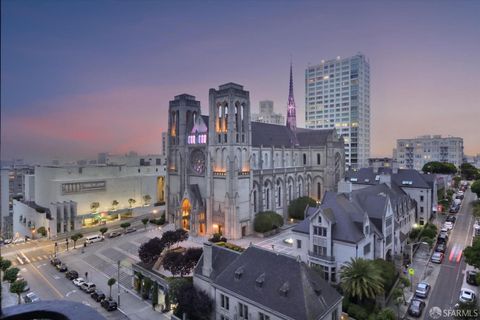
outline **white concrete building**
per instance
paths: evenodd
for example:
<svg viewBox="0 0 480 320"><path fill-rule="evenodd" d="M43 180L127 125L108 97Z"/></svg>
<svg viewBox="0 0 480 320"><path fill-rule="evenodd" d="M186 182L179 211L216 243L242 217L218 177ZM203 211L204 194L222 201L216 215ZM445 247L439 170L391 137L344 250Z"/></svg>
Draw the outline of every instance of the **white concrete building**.
<svg viewBox="0 0 480 320"><path fill-rule="evenodd" d="M324 129L335 128L339 134L344 137L345 145L345 159L347 167L358 168L367 166L370 155L370 67L369 62L363 54L358 54L352 57L331 59L326 61L322 60L320 64L308 67L305 72L305 113L306 127Z"/></svg>
<svg viewBox="0 0 480 320"><path fill-rule="evenodd" d="M259 101L259 113L252 113L251 117L252 121L272 124L283 125L285 124L285 118L283 114L274 112L274 105L273 101L269 100Z"/></svg>
<svg viewBox="0 0 480 320"><path fill-rule="evenodd" d="M13 221L15 234L22 235L31 235L33 231L42 226L46 228L51 236L83 227L117 218L119 214L126 214L130 209L141 208L165 201L165 165L138 165L134 166L122 165L108 166L73 166L69 167L37 166L34 175L25 176L25 201L14 201L13 206L14 217ZM96 206L92 207L95 202Z"/></svg>
<svg viewBox="0 0 480 320"><path fill-rule="evenodd" d="M463 138L447 136L449 137L443 137L440 135L424 135L416 138L408 139L397 139L396 149L394 151L395 159L400 169L413 169L421 171L425 163L434 161L451 163L458 167L463 163L464 153Z"/></svg>

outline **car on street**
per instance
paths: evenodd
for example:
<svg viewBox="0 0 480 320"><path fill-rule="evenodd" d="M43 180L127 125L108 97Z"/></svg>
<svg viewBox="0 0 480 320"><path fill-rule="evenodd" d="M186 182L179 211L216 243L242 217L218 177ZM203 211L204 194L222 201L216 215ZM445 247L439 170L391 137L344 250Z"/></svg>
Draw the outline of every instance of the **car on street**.
<svg viewBox="0 0 480 320"><path fill-rule="evenodd" d="M11 242L14 244L25 243L26 241L25 237L20 237L15 239Z"/></svg>
<svg viewBox="0 0 480 320"><path fill-rule="evenodd" d="M73 280L77 278L78 278L79 275L77 271L73 270L69 270L71 271L66 272L65 277L69 280Z"/></svg>
<svg viewBox="0 0 480 320"><path fill-rule="evenodd" d="M91 298L95 300L96 302L100 302L106 298L105 294L100 290L97 289L91 293Z"/></svg>
<svg viewBox="0 0 480 320"><path fill-rule="evenodd" d="M131 233L136 231L136 228L134 227L129 227L125 229L125 232L126 234Z"/></svg>
<svg viewBox="0 0 480 320"><path fill-rule="evenodd" d="M465 303L470 303L475 301L476 299L476 295L474 291L467 288L462 288L460 292L459 301Z"/></svg>
<svg viewBox="0 0 480 320"><path fill-rule="evenodd" d="M444 233L443 234L441 233L437 238L437 243L443 243L447 244L448 240L448 235Z"/></svg>
<svg viewBox="0 0 480 320"><path fill-rule="evenodd" d="M25 303L31 303L40 301L40 298L33 292L31 292L27 294L23 297L23 299Z"/></svg>
<svg viewBox="0 0 480 320"><path fill-rule="evenodd" d="M445 221L447 222L444 222L443 227L444 228L448 230L452 230L453 228L453 223L449 221Z"/></svg>
<svg viewBox="0 0 480 320"><path fill-rule="evenodd" d="M458 213L460 209L460 205L452 205L449 211L451 213Z"/></svg>
<svg viewBox="0 0 480 320"><path fill-rule="evenodd" d="M423 300L416 298L412 298L408 309L408 313L410 316L417 317L421 317L422 314L426 304L425 303Z"/></svg>
<svg viewBox="0 0 480 320"><path fill-rule="evenodd" d="M444 253L440 252L434 252L431 258L431 262L441 264L444 258Z"/></svg>
<svg viewBox="0 0 480 320"><path fill-rule="evenodd" d="M90 282L84 282L80 287L81 290L87 293L91 293L95 291L96 287L96 285L94 283Z"/></svg>
<svg viewBox="0 0 480 320"><path fill-rule="evenodd" d="M445 243L439 243L435 248L435 252L438 252L445 253L446 249L446 247Z"/></svg>
<svg viewBox="0 0 480 320"><path fill-rule="evenodd" d="M105 299L101 302L101 306L108 311L113 311L117 309L117 302L110 299Z"/></svg>
<svg viewBox="0 0 480 320"><path fill-rule="evenodd" d="M56 267L59 272L66 272L68 269L67 265L63 263L59 263L61 264L57 264Z"/></svg>
<svg viewBox="0 0 480 320"><path fill-rule="evenodd" d="M443 234L448 235L448 234L450 230L446 229L447 228L444 228L440 229L440 231L439 235Z"/></svg>
<svg viewBox="0 0 480 320"><path fill-rule="evenodd" d="M87 244L91 244L97 242L103 241L104 239L104 237L103 236L99 234L94 234L96 235L91 235L86 237L85 239L85 243Z"/></svg>
<svg viewBox="0 0 480 320"><path fill-rule="evenodd" d="M447 216L445 221L448 222L450 222L455 223L456 221L456 217L453 215L449 215Z"/></svg>
<svg viewBox="0 0 480 320"><path fill-rule="evenodd" d="M84 282L85 284L85 279L80 277L78 278L77 278L72 281L75 286L80 287Z"/></svg>
<svg viewBox="0 0 480 320"><path fill-rule="evenodd" d="M474 270L470 270L466 272L466 282L471 285L476 286L478 286L477 278L478 272Z"/></svg>
<svg viewBox="0 0 480 320"><path fill-rule="evenodd" d="M108 238L112 238L120 236L122 233L119 231L113 231L108 234Z"/></svg>
<svg viewBox="0 0 480 320"><path fill-rule="evenodd" d="M427 298L431 287L427 282L423 281L419 283L416 288L415 295L416 297L423 298L423 299Z"/></svg>
<svg viewBox="0 0 480 320"><path fill-rule="evenodd" d="M12 243L12 239L4 239L3 242L3 244L8 244Z"/></svg>
<svg viewBox="0 0 480 320"><path fill-rule="evenodd" d="M61 261L57 258L52 257L52 259L50 261L51 265L56 266L59 264L61 264Z"/></svg>

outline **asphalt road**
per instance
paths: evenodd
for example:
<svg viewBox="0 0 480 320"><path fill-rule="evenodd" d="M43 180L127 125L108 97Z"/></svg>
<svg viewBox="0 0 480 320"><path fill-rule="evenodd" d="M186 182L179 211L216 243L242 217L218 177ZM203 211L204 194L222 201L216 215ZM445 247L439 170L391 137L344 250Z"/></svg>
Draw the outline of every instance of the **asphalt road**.
<svg viewBox="0 0 480 320"><path fill-rule="evenodd" d="M447 249L443 263L435 267L440 268L437 279L432 291L424 313L424 319L439 319L430 317L429 310L433 307L438 307L443 310L452 308L457 303L460 291L464 282L466 264L463 258L463 249L471 244L473 231L473 225L474 221L472 213L472 206L471 202L477 197L468 189L465 195L460 212L456 214L457 218L454 228L451 232ZM440 319L450 319L442 316Z"/></svg>

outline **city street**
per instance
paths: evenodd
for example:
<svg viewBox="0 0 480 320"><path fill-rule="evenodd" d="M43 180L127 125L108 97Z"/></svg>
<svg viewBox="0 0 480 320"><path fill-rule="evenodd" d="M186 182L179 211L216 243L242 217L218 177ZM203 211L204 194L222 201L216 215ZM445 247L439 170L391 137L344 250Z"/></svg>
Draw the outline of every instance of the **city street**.
<svg viewBox="0 0 480 320"><path fill-rule="evenodd" d="M472 240L473 226L474 220L472 214L472 207L471 202L477 198L470 190L466 191L460 212L456 215L457 219L454 228L451 232L447 249L443 263L434 267L440 269L435 283L432 283L432 291L425 310L424 319L435 319L429 316L429 310L433 307L438 307L444 310L451 308L457 303L460 291L465 281L465 272L466 264L462 256L464 248L470 245Z"/></svg>

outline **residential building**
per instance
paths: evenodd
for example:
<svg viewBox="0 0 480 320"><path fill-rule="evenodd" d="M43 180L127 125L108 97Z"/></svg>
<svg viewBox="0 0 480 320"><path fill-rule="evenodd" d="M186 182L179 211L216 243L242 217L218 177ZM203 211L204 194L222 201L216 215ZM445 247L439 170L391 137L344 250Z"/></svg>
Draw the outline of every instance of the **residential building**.
<svg viewBox="0 0 480 320"><path fill-rule="evenodd" d="M290 256L256 247L251 245L242 254L207 242L204 246L203 254L194 271L193 279L194 285L197 289L205 291L213 301L214 306L212 319L221 320L245 320L252 319L273 320L288 319L303 320L312 319L339 320L341 315L342 296L323 279L319 272L311 269L303 262Z"/></svg>
<svg viewBox="0 0 480 320"><path fill-rule="evenodd" d="M433 174L424 174L412 169L399 169L395 168L379 168L376 170L373 168L362 168L357 171L350 171L346 172L345 180L351 182L353 190L364 188L368 186L380 184L390 179L392 185L394 184L408 194L411 199L415 200L417 207L415 218L415 223L422 225L431 220L437 211L438 200L437 197L437 175Z"/></svg>
<svg viewBox="0 0 480 320"><path fill-rule="evenodd" d="M411 139L397 139L396 148L394 152L399 168L404 169L413 169L421 171L426 163L434 161L441 162L451 163L458 167L463 163L464 153L463 138L447 136L449 137L443 137L440 135L426 135Z"/></svg>
<svg viewBox="0 0 480 320"><path fill-rule="evenodd" d="M139 162L134 165L63 166L36 166L34 174L25 175L25 196L23 200L13 200L13 229L16 237L25 235L32 236L38 228L43 226L47 229L50 236L94 225L119 218L121 214L133 215L150 212L152 205L165 201L165 166L147 161Z"/></svg>
<svg viewBox="0 0 480 320"><path fill-rule="evenodd" d="M356 169L367 166L370 155L370 65L368 59L361 53L351 57L322 60L320 64L308 67L305 72L305 116L307 128L329 129L334 128L344 137L345 145L345 159L347 167Z"/></svg>
<svg viewBox="0 0 480 320"><path fill-rule="evenodd" d="M285 124L285 118L283 114L274 112L274 105L273 101L269 100L259 101L259 113L252 113L251 117L252 121L272 124L283 125Z"/></svg>
<svg viewBox="0 0 480 320"><path fill-rule="evenodd" d="M167 212L169 221L195 234L204 235L220 232L228 238L237 239L253 233L253 216L260 211L274 210L286 219L289 202L298 197L307 195L320 200L324 190L335 190L338 182L344 176L344 143L334 129L315 130L296 127L295 108L293 97L293 83L291 77L287 112L288 116L287 125L276 125L250 121L250 94L239 84L229 83L209 91L209 116L201 115L200 102L190 95L184 94L175 97L169 108L168 163L168 191Z"/></svg>
<svg viewBox="0 0 480 320"><path fill-rule="evenodd" d="M379 157L381 158L369 158L368 161L368 167L376 168L377 169L383 167L391 167L394 165L393 160L393 158L383 157Z"/></svg>

